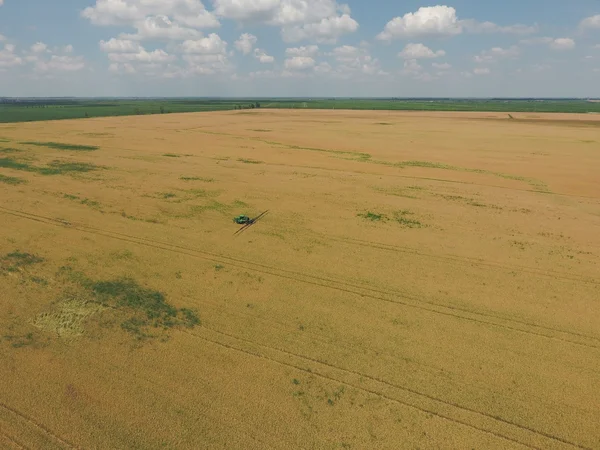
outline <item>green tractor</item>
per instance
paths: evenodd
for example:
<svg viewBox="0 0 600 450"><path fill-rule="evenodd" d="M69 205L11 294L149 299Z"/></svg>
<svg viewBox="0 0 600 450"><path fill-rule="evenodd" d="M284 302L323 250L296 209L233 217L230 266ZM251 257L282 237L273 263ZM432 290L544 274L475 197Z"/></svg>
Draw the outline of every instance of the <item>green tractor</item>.
<svg viewBox="0 0 600 450"><path fill-rule="evenodd" d="M244 215L239 215L234 218L234 222L238 224L243 225L250 223L252 219L248 216Z"/></svg>
<svg viewBox="0 0 600 450"><path fill-rule="evenodd" d="M237 234L241 232L253 224L264 215L269 211L267 210L260 214L256 217L252 218L246 215L240 215L236 216L233 220L235 224L236 223L240 225L244 225L234 234Z"/></svg>

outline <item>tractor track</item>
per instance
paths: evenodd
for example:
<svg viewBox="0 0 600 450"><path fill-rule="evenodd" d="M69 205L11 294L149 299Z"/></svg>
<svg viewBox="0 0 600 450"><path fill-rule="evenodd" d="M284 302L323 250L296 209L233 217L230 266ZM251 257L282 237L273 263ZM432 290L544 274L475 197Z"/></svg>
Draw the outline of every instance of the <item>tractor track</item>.
<svg viewBox="0 0 600 450"><path fill-rule="evenodd" d="M3 437L10 444L19 449L30 450L30 448L19 442L8 434L0 430L0 437Z"/></svg>
<svg viewBox="0 0 600 450"><path fill-rule="evenodd" d="M4 409L20 420L25 422L43 434L47 438L51 441L58 443L66 448L73 449L78 448L65 439L60 437L44 425L32 418L25 414L20 412L16 409L0 401L0 408Z"/></svg>
<svg viewBox="0 0 600 450"><path fill-rule="evenodd" d="M395 304L410 308L481 324L485 326L492 326L543 338L556 340L568 343L591 348L600 348L600 338L584 334L507 318L491 314L475 312L463 308L424 301L415 297L411 298L402 293L377 289L328 278L311 275L266 265L242 259L176 245L83 225L77 225L69 224L59 220L47 217L0 207L0 211L14 216L43 223L47 225L60 226L96 235L203 259L213 262L229 265L306 284L332 289L337 291L356 295L373 300Z"/></svg>
<svg viewBox="0 0 600 450"><path fill-rule="evenodd" d="M516 270L530 274L555 279L600 285L600 280L573 274L551 270L545 270L519 265L508 265L491 261L487 261L480 258L448 254L444 255L436 255L429 253L423 252L411 247L370 241L356 238L346 238L327 235L321 235L321 237L338 242L357 245L399 253L411 254L436 260L449 261L460 263L464 265L489 267L501 269L507 271L512 271Z"/></svg>
<svg viewBox="0 0 600 450"><path fill-rule="evenodd" d="M436 416L440 418L493 436L497 438L515 443L531 449L547 449L549 445L539 446L526 442L516 437L510 436L515 430L519 433L527 433L531 439L544 440L546 444L553 443L586 450L591 450L590 448L563 438L483 412L451 402L443 400L416 390L394 384L378 378L356 371L339 367L320 360L242 338L217 330L203 326L199 328L228 339L238 341L237 345L218 339L205 336L186 330L181 331L194 337L231 350L267 360L275 364L286 366L329 381L339 383L366 393ZM267 355L263 352L244 349L240 342L259 347L284 355L287 359L295 358L314 366L308 367L272 356ZM383 392L389 389L402 392L404 399ZM324 373L323 367L330 371L338 372L337 376ZM473 419L486 422L484 426L476 424ZM379 387L366 387L360 385L368 383L373 384ZM494 426L506 430L495 431ZM322 367L316 369L315 364ZM348 381L347 376L353 379Z"/></svg>

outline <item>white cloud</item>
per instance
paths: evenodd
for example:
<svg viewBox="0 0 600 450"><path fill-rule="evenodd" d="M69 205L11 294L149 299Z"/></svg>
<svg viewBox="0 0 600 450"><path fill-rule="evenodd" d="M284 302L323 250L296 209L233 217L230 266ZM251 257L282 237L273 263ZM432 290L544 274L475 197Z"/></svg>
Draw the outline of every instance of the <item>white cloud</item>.
<svg viewBox="0 0 600 450"><path fill-rule="evenodd" d="M85 62L82 56L75 57L52 55L49 61L40 61L36 63L35 70L38 72L46 73L53 72L70 72L79 71L85 68Z"/></svg>
<svg viewBox="0 0 600 450"><path fill-rule="evenodd" d="M32 45L31 47L31 51L35 53L41 53L46 51L47 50L47 46L46 44L41 42L37 42L37 43Z"/></svg>
<svg viewBox="0 0 600 450"><path fill-rule="evenodd" d="M114 25L119 26L134 26L141 21L150 16L168 16L186 26L196 28L207 28L219 26L219 22L213 14L207 11L200 0L96 0L95 5L86 8L82 11L81 15L95 25L108 26Z"/></svg>
<svg viewBox="0 0 600 450"><path fill-rule="evenodd" d="M274 57L269 55L264 51L266 50L256 48L254 51L254 55L257 60L262 63L273 63L274 61Z"/></svg>
<svg viewBox="0 0 600 450"><path fill-rule="evenodd" d="M0 6L2 6L4 2L4 0L0 0Z"/></svg>
<svg viewBox="0 0 600 450"><path fill-rule="evenodd" d="M448 63L439 63L433 62L432 64L432 68L433 67L440 70L447 70L452 68L452 65Z"/></svg>
<svg viewBox="0 0 600 450"><path fill-rule="evenodd" d="M333 69L331 65L327 62L321 62L321 63L314 67L314 72L318 74L327 74L331 73Z"/></svg>
<svg viewBox="0 0 600 450"><path fill-rule="evenodd" d="M0 51L0 68L12 67L23 64L23 59L20 57L14 54L15 46L11 44L5 44L4 49Z"/></svg>
<svg viewBox="0 0 600 450"><path fill-rule="evenodd" d="M411 60L406 60L403 65L404 68L402 72L406 74L415 74L421 71L422 70L422 66L418 63L416 59L409 59Z"/></svg>
<svg viewBox="0 0 600 450"><path fill-rule="evenodd" d="M290 58L286 59L284 65L286 69L291 70L302 70L306 69L311 68L315 65L315 61L312 57L302 56L297 56Z"/></svg>
<svg viewBox="0 0 600 450"><path fill-rule="evenodd" d="M386 24L383 31L377 35L377 40L390 41L395 38L402 38L423 36L436 37L446 37L459 35L464 31L472 33L495 33L518 34L529 34L537 31L538 27L519 24L507 26L501 26L489 21L481 22L471 19L459 20L455 8L444 5L421 7L415 12L408 13L401 17L395 17Z"/></svg>
<svg viewBox="0 0 600 450"><path fill-rule="evenodd" d="M109 71L113 73L121 73L132 74L137 72L133 65L129 63L120 64L116 63L111 63L109 67Z"/></svg>
<svg viewBox="0 0 600 450"><path fill-rule="evenodd" d="M346 5L337 4L335 0L213 0L215 12L218 16L235 20L242 23L263 24L280 27L283 39L287 42L296 42L304 40L312 40L318 42L335 43L341 35L354 32L358 29L358 22L350 16L350 8Z"/></svg>
<svg viewBox="0 0 600 450"><path fill-rule="evenodd" d="M575 41L570 38L563 38L541 37L534 38L526 39L520 41L521 44L530 45L547 44L551 49L556 50L569 50L575 48Z"/></svg>
<svg viewBox="0 0 600 450"><path fill-rule="evenodd" d="M537 32L539 28L537 25L529 26L521 24L517 24L506 26L501 26L489 21L479 22L472 19L460 20L460 23L464 28L467 31L471 33L499 33L521 35L531 34Z"/></svg>
<svg viewBox="0 0 600 450"><path fill-rule="evenodd" d="M246 55L250 53L257 42L257 37L249 33L245 33L240 36L238 40L233 43L236 49Z"/></svg>
<svg viewBox="0 0 600 450"><path fill-rule="evenodd" d="M600 14L596 15L583 19L580 24L580 28L585 29L600 29Z"/></svg>
<svg viewBox="0 0 600 450"><path fill-rule="evenodd" d="M316 55L319 49L318 45L311 45L307 46L304 46L292 48L288 48L284 51L287 56L306 56L311 57Z"/></svg>
<svg viewBox="0 0 600 450"><path fill-rule="evenodd" d="M69 44L65 46L64 46L62 50L66 53L71 53L75 50L74 49L73 45Z"/></svg>
<svg viewBox="0 0 600 450"><path fill-rule="evenodd" d="M6 37L1 34L0 35L0 42L2 42L6 40Z"/></svg>
<svg viewBox="0 0 600 450"><path fill-rule="evenodd" d="M213 54L226 53L227 43L220 38L216 33L212 33L207 37L196 40L187 40L183 42L181 48L184 53Z"/></svg>
<svg viewBox="0 0 600 450"><path fill-rule="evenodd" d="M543 44L547 44L552 43L554 39L550 37L536 37L534 38L530 38L521 40L520 42L521 44L530 45Z"/></svg>
<svg viewBox="0 0 600 450"><path fill-rule="evenodd" d="M109 60L113 62L130 62L134 61L151 63L154 62L166 62L172 60L176 58L161 49L157 49L153 51L149 52L142 48L138 52L134 53L110 53L108 56Z"/></svg>
<svg viewBox="0 0 600 450"><path fill-rule="evenodd" d="M558 38L553 40L550 44L550 48L554 50L570 50L574 48L575 48L575 42L573 39L569 38Z"/></svg>
<svg viewBox="0 0 600 450"><path fill-rule="evenodd" d="M242 22L264 23L277 26L298 25L318 22L322 19L336 16L338 12L349 14L349 8L345 5L339 5L333 0L213 0L216 15Z"/></svg>
<svg viewBox="0 0 600 450"><path fill-rule="evenodd" d="M347 79L355 79L363 75L382 75L387 74L381 69L379 60L371 56L365 46L357 47L346 45L334 48L332 52L326 54L326 56L332 56L338 64L330 71L332 76L336 78ZM327 65L319 69L321 73L325 73Z"/></svg>
<svg viewBox="0 0 600 450"><path fill-rule="evenodd" d="M474 61L478 63L493 63L502 58L513 58L519 55L521 50L516 46L512 46L506 49L499 47L495 47L489 50L482 51L479 55L474 56Z"/></svg>
<svg viewBox="0 0 600 450"><path fill-rule="evenodd" d="M424 59L435 58L445 56L445 51L441 50L435 51L435 52L423 44L421 43L408 43L404 48L398 55L406 59Z"/></svg>
<svg viewBox="0 0 600 450"><path fill-rule="evenodd" d="M134 53L139 52L142 48L140 44L130 40L126 40L112 38L108 41L101 40L99 44L101 50L106 52L119 53Z"/></svg>
<svg viewBox="0 0 600 450"><path fill-rule="evenodd" d="M438 5L430 7L421 7L414 13L408 13L401 17L397 17L388 22L385 26L383 32L376 37L381 40L390 40L394 38L417 36L450 36L462 33L462 28L458 21L455 8L451 7Z"/></svg>
<svg viewBox="0 0 600 450"><path fill-rule="evenodd" d="M177 23L170 20L168 16L164 15L148 16L143 20L136 23L137 33L133 34L122 34L121 37L125 39L142 40L181 40L197 38L202 36L202 33L195 29L181 26Z"/></svg>
<svg viewBox="0 0 600 450"><path fill-rule="evenodd" d="M335 43L342 35L355 32L359 27L358 22L345 13L344 15L337 17L324 18L320 21L316 23L310 23L300 26L286 27L282 29L282 36L285 42L297 42L303 40L313 40L322 43Z"/></svg>
<svg viewBox="0 0 600 450"><path fill-rule="evenodd" d="M489 68L475 68L472 72L476 75L489 75L491 72Z"/></svg>

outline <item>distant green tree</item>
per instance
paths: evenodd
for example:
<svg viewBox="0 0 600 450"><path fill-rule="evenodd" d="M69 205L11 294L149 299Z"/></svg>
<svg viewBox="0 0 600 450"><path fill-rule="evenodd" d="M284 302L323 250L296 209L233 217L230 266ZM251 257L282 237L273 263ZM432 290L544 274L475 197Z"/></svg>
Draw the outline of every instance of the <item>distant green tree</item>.
<svg viewBox="0 0 600 450"><path fill-rule="evenodd" d="M86 111L85 113L85 117L88 118L89 118L89 115Z"/></svg>
<svg viewBox="0 0 600 450"><path fill-rule="evenodd" d="M260 108L260 103L256 102L255 105L256 108Z"/></svg>
<svg viewBox="0 0 600 450"><path fill-rule="evenodd" d="M163 114L165 113L165 110L163 106L160 106L160 113Z"/></svg>

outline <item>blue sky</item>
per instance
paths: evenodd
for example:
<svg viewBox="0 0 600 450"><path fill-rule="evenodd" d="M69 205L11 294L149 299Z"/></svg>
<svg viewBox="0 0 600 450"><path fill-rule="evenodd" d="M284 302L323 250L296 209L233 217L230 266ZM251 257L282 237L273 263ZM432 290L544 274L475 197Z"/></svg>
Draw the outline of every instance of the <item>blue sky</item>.
<svg viewBox="0 0 600 450"><path fill-rule="evenodd" d="M459 0L444 2L362 0L185 0L0 0L0 96L423 96L560 96L600 97L600 0L509 0L494 2L478 0Z"/></svg>

